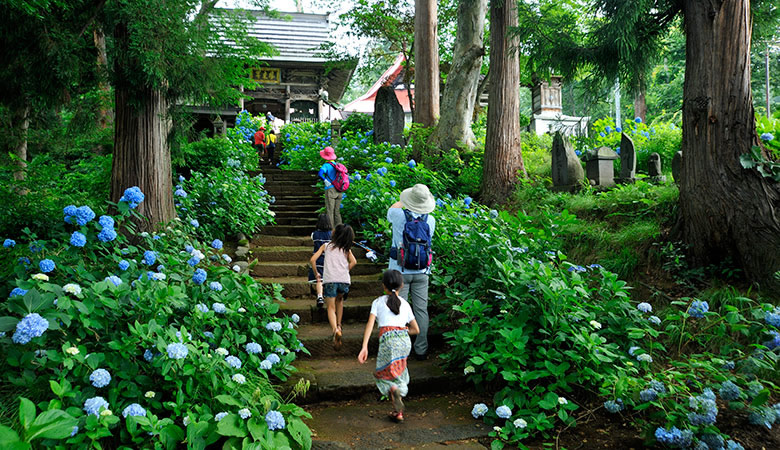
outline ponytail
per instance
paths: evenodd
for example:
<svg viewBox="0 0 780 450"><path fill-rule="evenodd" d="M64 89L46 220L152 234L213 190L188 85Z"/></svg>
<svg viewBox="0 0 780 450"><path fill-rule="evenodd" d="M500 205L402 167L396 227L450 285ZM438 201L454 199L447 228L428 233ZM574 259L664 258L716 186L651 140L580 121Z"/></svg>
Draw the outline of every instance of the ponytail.
<svg viewBox="0 0 780 450"><path fill-rule="evenodd" d="M386 304L389 309L397 316L400 312L401 301L397 293L398 289L400 289L403 284L403 276L396 270L386 270L383 275L383 279L382 281L384 286L389 292Z"/></svg>

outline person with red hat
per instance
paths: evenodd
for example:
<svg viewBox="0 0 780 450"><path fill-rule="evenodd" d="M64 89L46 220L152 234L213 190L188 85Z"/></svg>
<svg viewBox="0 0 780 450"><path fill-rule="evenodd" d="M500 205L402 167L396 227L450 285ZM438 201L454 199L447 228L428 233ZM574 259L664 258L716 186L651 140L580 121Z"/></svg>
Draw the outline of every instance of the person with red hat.
<svg viewBox="0 0 780 450"><path fill-rule="evenodd" d="M254 135L254 146L258 154L260 161L264 161L266 149L265 151L265 130L264 126L261 126Z"/></svg>
<svg viewBox="0 0 780 450"><path fill-rule="evenodd" d="M342 220L340 210L342 197L342 193L337 190L333 185L336 175L335 161L337 158L333 147L326 147L320 151L320 156L326 161L321 167L318 174L320 178L324 181L324 185L326 212L334 229L337 225L342 224Z"/></svg>

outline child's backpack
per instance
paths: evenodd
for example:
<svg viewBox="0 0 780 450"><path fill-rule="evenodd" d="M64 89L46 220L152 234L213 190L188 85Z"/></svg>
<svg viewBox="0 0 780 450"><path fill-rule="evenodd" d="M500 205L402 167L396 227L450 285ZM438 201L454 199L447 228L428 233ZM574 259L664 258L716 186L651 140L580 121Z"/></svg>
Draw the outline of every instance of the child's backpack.
<svg viewBox="0 0 780 450"><path fill-rule="evenodd" d="M335 174L334 178L332 182L333 187L339 192L345 192L349 188L350 182L347 168L343 164L330 162L335 170Z"/></svg>
<svg viewBox="0 0 780 450"><path fill-rule="evenodd" d="M427 222L427 214L422 215L418 218L414 218L409 210L403 209L406 220L403 232L403 239L402 246L399 250L399 261L403 269L420 270L428 268L432 261L431 241L430 228Z"/></svg>

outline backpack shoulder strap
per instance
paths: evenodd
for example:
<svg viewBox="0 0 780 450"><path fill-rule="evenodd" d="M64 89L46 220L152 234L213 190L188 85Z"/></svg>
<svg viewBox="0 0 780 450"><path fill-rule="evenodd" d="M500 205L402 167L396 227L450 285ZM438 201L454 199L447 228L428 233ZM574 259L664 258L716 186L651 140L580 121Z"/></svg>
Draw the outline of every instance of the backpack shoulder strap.
<svg viewBox="0 0 780 450"><path fill-rule="evenodd" d="M404 214L405 216L406 222L410 222L414 221L414 217L412 215L411 211L407 210L408 209L403 209Z"/></svg>

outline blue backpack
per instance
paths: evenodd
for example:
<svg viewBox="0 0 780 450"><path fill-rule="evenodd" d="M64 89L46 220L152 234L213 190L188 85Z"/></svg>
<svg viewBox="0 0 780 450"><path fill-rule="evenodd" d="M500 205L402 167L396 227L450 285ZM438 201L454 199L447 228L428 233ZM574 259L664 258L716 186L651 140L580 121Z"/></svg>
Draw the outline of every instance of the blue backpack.
<svg viewBox="0 0 780 450"><path fill-rule="evenodd" d="M399 250L399 261L402 268L412 270L420 270L428 268L431 264L432 260L431 241L430 228L427 222L427 214L423 215L418 218L414 218L409 210L404 209L406 221L403 232L403 237L402 246Z"/></svg>

